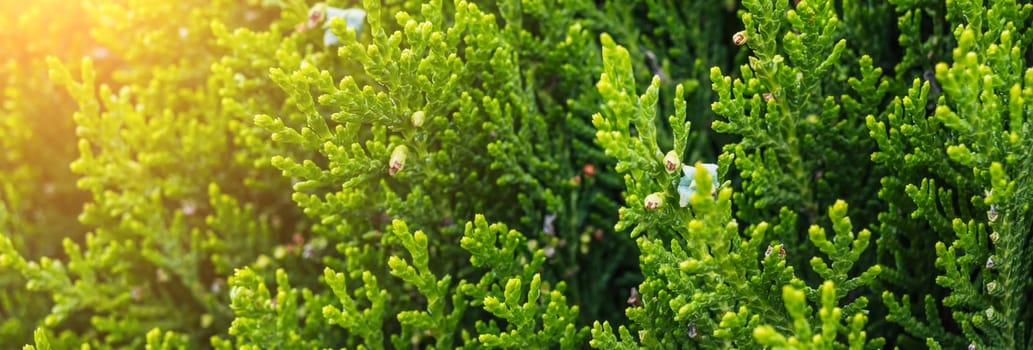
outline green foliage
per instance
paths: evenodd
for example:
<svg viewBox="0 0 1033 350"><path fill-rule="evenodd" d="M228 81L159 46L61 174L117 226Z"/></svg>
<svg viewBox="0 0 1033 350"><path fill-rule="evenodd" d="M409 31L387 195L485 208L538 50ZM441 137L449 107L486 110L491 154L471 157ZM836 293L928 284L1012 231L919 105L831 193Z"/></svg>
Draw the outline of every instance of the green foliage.
<svg viewBox="0 0 1033 350"><path fill-rule="evenodd" d="M421 295L420 307L395 311L400 330L393 334L384 332L383 325L392 315L386 314L391 298L371 271L361 271L361 284L356 288L348 287L355 273L345 274L326 268L324 278L340 306L316 298L310 291L291 288L283 270L277 271L278 292L274 299L256 274L250 270L240 270L231 280L232 307L238 316L230 330L239 348L256 348L270 346L278 348L311 348L329 341L292 331L300 316L312 312L320 312L326 323L344 328L352 337L352 347L379 349L388 344L396 348L427 344L435 348L479 347L502 348L539 348L557 344L562 348L571 348L583 342L588 329L578 329L574 324L579 308L568 306L563 293L567 286L562 282L553 287L542 281L539 271L546 259L543 249L528 250L526 237L502 224L489 225L482 215L466 225L460 246L470 253L470 264L480 272L480 277L453 283L451 274L438 277L431 269L428 236L422 231L411 232L402 220L394 220L381 244L404 248L410 259L392 255L388 263L391 275L412 288L409 292ZM461 327L460 322L471 307L492 315L494 319L477 321L474 327ZM304 300L323 304L322 310L296 306L299 294L304 295ZM233 344L216 340L217 347L228 348Z"/></svg>
<svg viewBox="0 0 1033 350"><path fill-rule="evenodd" d="M322 260L329 269L323 278L339 300L327 302L326 290L313 289L312 308L323 308L323 315L309 315L306 322L336 324L352 331L338 338L328 337L320 344L405 344L401 341L421 343L424 332L440 347L450 347L458 329L473 329L464 305L457 300L453 317L447 320L427 319L405 311L426 300L434 317L441 317L443 302L452 293L449 280L471 277L460 244L462 223L479 213L537 233L529 246L549 253L538 283L529 274L511 283L548 285L567 278L575 287L573 297L593 310L593 320L601 312L615 312L617 301L600 306L604 288L624 259L607 259L607 253L627 254L628 247L601 241L613 220L595 213L616 207L606 190L607 173L594 167L606 163L602 154L572 152L589 147L584 116L596 98L586 89L595 74L594 65L574 66L568 57L596 58L590 37L577 20L548 12L548 4L499 3L495 14L468 2L454 2L447 13L441 2L425 3L417 14L400 11L387 20L390 10L374 2L363 3L368 23L359 33L335 20L328 23L341 42L337 58L320 51L305 51L301 63L273 67L271 76L283 89L301 121L259 114L254 123L268 130L275 141L302 149L273 158L271 163L296 180L294 199L308 216L317 221L311 232L334 242L342 258L328 256ZM401 250L385 241L388 221L399 220L418 228L431 244L428 259L440 262L413 275L398 265ZM535 324L522 320L510 335L475 340L501 346L513 341L550 342L548 336L535 341L527 336ZM504 318L514 310L493 307L479 312ZM362 319L352 319L356 304L371 303ZM578 267L593 262L603 269L580 272ZM545 301L566 302L549 292ZM395 275L405 283L382 283ZM488 324L476 333L492 332L495 326ZM412 297L384 299L381 295L406 295ZM378 338L381 332L405 338ZM546 312L526 309L518 314ZM571 3L570 14L581 8Z"/></svg>
<svg viewBox="0 0 1033 350"><path fill-rule="evenodd" d="M911 336L951 347L974 346L981 348L1033 348L1030 309L1021 300L1028 300L1032 270L1029 260L1030 218L1029 168L1031 164L1028 156L1030 121L1023 105L1031 91L1028 87L1033 76L1022 51L1029 43L1028 21L1033 7L1009 1L992 1L986 8L975 2L961 1L948 4L946 20L953 29L953 39L958 45L951 52L952 64L936 64L935 77L941 90L932 114L915 101L925 101L933 84L916 80L906 96L893 100L887 119L868 118L872 136L881 147L872 159L900 171L888 179L907 195L885 191L879 194L894 207L915 208L910 218L920 221L933 234L937 285L943 288L945 297L939 300L932 294L924 295L924 316L916 316L910 311L914 306L908 295L885 291L883 296L892 318L901 323ZM882 215L884 230L900 230L890 215ZM886 237L887 245L905 246L900 238ZM903 268L899 256L896 269Z"/></svg>
<svg viewBox="0 0 1033 350"><path fill-rule="evenodd" d="M258 0L97 2L44 0L0 3L0 102L0 344L28 349L491 348L724 348L777 349L970 348L1033 349L1033 255L1031 125L1025 102L1033 98L1031 5L1016 1L818 0L668 1L508 0L356 1Z"/></svg>
<svg viewBox="0 0 1033 350"><path fill-rule="evenodd" d="M229 334L241 339L243 343L258 344L271 348L288 349L298 349L311 348L316 344L312 341L306 341L302 334L291 331L302 312L312 310L297 310L299 297L298 292L290 287L286 274L283 269L276 270L277 294L274 299L266 288L262 277L246 267L236 272L229 282L230 288L231 307L236 316L229 329ZM219 339L213 339L213 347L223 349L233 348L230 342ZM243 349L258 348L257 346L239 346Z"/></svg>
<svg viewBox="0 0 1033 350"><path fill-rule="evenodd" d="M218 79L206 79L207 64L217 57L207 50L196 50L183 55L172 55L178 46L215 47L208 26L220 16L245 8L229 2L198 2L86 6L85 12L99 19L93 36L109 55L133 64L100 78L91 58L83 59L79 82L55 59L48 60L52 80L67 87L80 109L74 116L80 158L71 163L71 170L81 176L76 184L93 198L84 205L78 221L91 229L84 241L63 239L65 259L42 258L26 262L16 246L4 248L4 255L27 281L26 288L48 296L53 305L40 326L57 331L54 340L66 344L84 343L98 348L168 344L197 347L232 317L222 290L226 276L235 267L248 264L272 246L273 228L270 212L280 211L285 200L243 203L234 196L249 191L236 180L244 177L261 178L250 161L234 162L235 127L241 121L221 108ZM145 46L126 45L125 36L149 43ZM157 326L175 333L149 335ZM180 17L166 21L154 20L169 13ZM285 197L280 192L265 198Z"/></svg>
<svg viewBox="0 0 1033 350"><path fill-rule="evenodd" d="M714 122L715 131L742 135L742 141L725 146L725 153L735 154L735 164L744 180L742 193L738 195L740 216L775 218L783 206L804 216L806 225L817 222L822 215L822 209L843 195L848 202L869 206L879 180L867 160L874 144L865 136L864 115L875 112L890 86L880 79L881 69L873 67L871 59L863 55L856 63L846 62L842 57L848 49L847 42L841 38L840 23L831 1L803 1L790 8L787 1L746 1L742 4L749 12L743 14L745 44L750 50L749 64L740 67L741 78L724 77L717 67L711 70L713 89L719 97L712 107L716 113L728 119ZM848 75L856 64L861 69L856 78ZM794 246L804 243L800 241L787 242ZM871 210L862 206L863 212Z"/></svg>
<svg viewBox="0 0 1033 350"><path fill-rule="evenodd" d="M592 346L598 348L632 347L637 343L649 348L688 346L707 348L756 348L780 343L773 329L793 329L799 334L811 334L807 324L803 292L792 288L809 288L794 274L795 267L787 263L785 246L766 238L770 225L762 220L740 231L739 222L732 217L733 190L726 183L714 189L712 175L697 161L693 180L696 188L685 205L664 204L672 201L681 182L668 159L660 159L654 120L659 79L655 79L642 96L636 95L628 52L603 34L604 72L598 85L599 91L608 102L603 113L594 117L600 145L618 160L617 171L625 174L627 207L622 209L618 228L630 228L642 252L640 263L645 279L627 312L638 339L630 338L632 332L621 326L619 341L609 324L594 324ZM848 273L868 245L870 234L864 230L855 236L843 202L837 202L829 213L836 236L830 243L821 227L811 226L809 233L814 244L831 259L830 264L815 256L810 264L824 279L845 285L846 290L836 290L828 283L820 293L813 289L807 289L817 303L819 294L828 311L851 290L870 284L879 272L879 266L871 266L855 278L849 278ZM688 129L683 115L670 116L676 148L673 154L680 154ZM776 238L795 231L795 215L784 210L782 225L773 229ZM836 338L840 319L822 315L822 327L827 337ZM862 345L867 341L860 327L849 328L843 325L843 335ZM868 300L862 296L844 306L850 314L863 312ZM718 163L719 174L727 169L731 157L722 157ZM792 318L788 320L781 311L783 301ZM779 286L786 286L783 298L777 298Z"/></svg>
<svg viewBox="0 0 1033 350"><path fill-rule="evenodd" d="M677 154L692 159L715 159L721 150L721 146L733 139L716 133L709 127L715 119L715 113L709 106L715 96L712 90L699 87L709 79L710 69L715 66L725 69L742 60L741 55L736 55L728 34L737 30L739 23L736 13L738 5L736 1L709 2L699 1L607 1L600 4L600 10L587 13L591 19L588 25L610 34L629 51L637 80L650 80L654 76L660 77L660 94L665 95L675 93L675 86L683 85L688 118L692 123L692 134L685 154ZM677 106L665 98L657 103L662 116L676 113ZM673 144L673 137L664 127L658 130L658 142L665 146ZM659 120L660 125L667 120Z"/></svg>
<svg viewBox="0 0 1033 350"><path fill-rule="evenodd" d="M744 219L778 222L786 218L802 217L794 229L774 238L794 252L787 259L805 281L814 286L829 277L824 266L810 262L816 254L830 253L808 233L812 224L828 225L825 210L841 200L851 204L852 213L862 227L870 226L883 204L874 199L882 184L883 167L869 160L877 145L867 135L865 116L884 114L884 101L894 93L895 80L885 75L875 63L887 61L887 52L866 52L869 48L885 46L875 36L866 34L869 23L857 20L882 21L877 11L887 11L888 7L865 2L843 2L842 17L856 22L844 24L832 1L744 1L744 46L750 50L749 63L740 67L738 78L726 76L717 68L711 71L712 87L719 97L712 106L716 113L728 119L714 122L714 130L743 136L741 141L725 145L725 153L736 155L734 164L743 180L742 191L736 194L737 216ZM874 252L856 255L854 264L864 269L876 266L873 258ZM871 296L873 291L853 285L847 289ZM877 315L882 312L877 304L873 309Z"/></svg>
<svg viewBox="0 0 1033 350"><path fill-rule="evenodd" d="M0 230L16 249L27 257L62 256L59 241L65 237L82 238L82 227L74 219L85 199L85 194L74 187L75 177L68 169L68 163L75 158L75 142L68 142L74 135L74 124L68 116L74 111L74 104L60 86L46 79L46 55L75 59L94 50L94 44L86 32L94 23L87 18L76 16L55 20L50 14L56 11L82 12L79 4L62 1L38 1L26 2L0 1L0 25L3 29L3 38L0 42ZM19 274L0 269L0 344L23 344L31 341L34 324L45 317L50 304L41 294L24 290L26 280ZM44 36L55 37L59 35L65 39L60 41L40 40Z"/></svg>
<svg viewBox="0 0 1033 350"><path fill-rule="evenodd" d="M755 328L753 334L759 343L773 349L866 349L864 328L866 317L860 313L844 318L843 311L837 306L836 297L837 292L832 281L827 281L818 289L821 296L821 307L815 316L810 316L804 312L809 309L805 304L804 292L796 289L788 285L784 287L782 297L792 322L792 336L786 337L778 332L774 327L765 325ZM812 328L808 319L821 320L820 328ZM838 333L847 333L845 344L841 343ZM870 344L867 348L879 348ZM841 331L842 328L849 328Z"/></svg>

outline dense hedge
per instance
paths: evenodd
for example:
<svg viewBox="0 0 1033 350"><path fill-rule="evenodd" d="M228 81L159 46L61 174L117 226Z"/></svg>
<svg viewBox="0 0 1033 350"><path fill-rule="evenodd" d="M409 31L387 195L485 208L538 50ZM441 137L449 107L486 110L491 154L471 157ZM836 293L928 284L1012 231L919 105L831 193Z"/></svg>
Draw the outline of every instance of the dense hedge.
<svg viewBox="0 0 1033 350"><path fill-rule="evenodd" d="M238 348L255 349L370 348L904 348L1033 349L1033 151L1033 113L1023 101L1033 98L1033 6L1012 0L890 1L751 0L736 1L337 1L315 4L302 0L66 1L0 1L0 147L0 343L5 348Z"/></svg>

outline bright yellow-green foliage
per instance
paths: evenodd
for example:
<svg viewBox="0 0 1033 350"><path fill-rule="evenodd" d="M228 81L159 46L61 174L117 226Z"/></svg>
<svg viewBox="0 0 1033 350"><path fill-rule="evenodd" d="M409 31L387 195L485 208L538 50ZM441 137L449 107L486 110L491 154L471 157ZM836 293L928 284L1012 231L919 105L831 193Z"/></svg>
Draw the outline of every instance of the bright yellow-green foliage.
<svg viewBox="0 0 1033 350"><path fill-rule="evenodd" d="M0 1L0 348L53 349L577 348L840 349L914 348L1033 349L1033 122L1025 101L1033 99L1033 6L1016 1L814 0L674 1L530 0L260 0L168 0Z"/></svg>
<svg viewBox="0 0 1033 350"><path fill-rule="evenodd" d="M194 345L208 342L201 335L218 333L217 327L231 318L225 294L225 275L271 248L275 231L285 229L284 223L274 224L274 216L287 209L286 194L245 192L249 186L240 179L247 178L267 186L280 180L254 165L255 151L239 150L252 127L243 123L253 114L223 107L220 85L237 87L238 81L219 80L208 68L219 59L217 41L210 27L228 17L236 27L245 8L235 2L85 3L80 10L66 8L67 4L37 4L23 20L65 24L54 15L69 10L84 22L71 21L51 38L69 38L72 45L62 47L60 41L43 41L27 26L24 41L30 45L27 74L47 75L42 56L68 50L86 55L76 79L54 58L49 59L50 78L66 87L80 108L73 116L66 103L63 110L37 112L26 107L15 110L23 114L36 113L57 123L74 121L80 158L61 164L79 175L76 185L92 197L81 208L78 221L88 229L87 235L53 232L48 245L64 247L63 254L51 253L37 261L26 262L7 250L5 255L27 280L26 289L50 296L50 313L37 325L61 331L50 337L59 347L86 342L97 347L141 346L151 328L173 329L191 337L174 336ZM32 238L32 232L13 227L15 242ZM254 24L262 24L262 10L253 8ZM239 193L253 197L246 204L233 197ZM38 101L14 95L11 103ZM65 134L54 147L71 144ZM25 95L26 87L13 85L12 90ZM32 48L42 42L54 48ZM22 322L36 322L27 316Z"/></svg>
<svg viewBox="0 0 1033 350"><path fill-rule="evenodd" d="M61 248L59 242L66 237L81 239L83 229L75 220L85 195L75 189L75 178L68 169L68 164L75 156L73 125L70 115L76 108L61 86L46 79L47 68L44 59L48 54L74 60L94 49L93 40L89 38L88 29L93 23L87 18L79 16L53 21L50 14L56 11L82 12L81 6L63 1L35 1L31 2L1 1L0 6L0 72L0 232L13 234L4 237L22 254L29 257L60 256ZM21 275L8 272L0 273L0 337L3 343L23 344L30 341L35 324L47 314L48 304L44 295L27 292L24 288L26 281ZM49 37L64 37L66 41L45 40Z"/></svg>

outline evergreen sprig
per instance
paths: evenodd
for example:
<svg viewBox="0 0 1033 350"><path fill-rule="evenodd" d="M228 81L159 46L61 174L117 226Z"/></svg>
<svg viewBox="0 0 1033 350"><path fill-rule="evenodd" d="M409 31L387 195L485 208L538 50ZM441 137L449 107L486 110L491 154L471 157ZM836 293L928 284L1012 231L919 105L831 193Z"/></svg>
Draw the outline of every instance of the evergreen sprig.
<svg viewBox="0 0 1033 350"><path fill-rule="evenodd" d="M591 346L598 348L610 348L691 346L706 348L760 348L762 344L777 344L771 329L795 329L802 334L811 334L805 315L804 289L809 290L813 301L835 306L847 297L847 292L870 284L879 273L879 266L872 266L854 278L847 277L869 244L869 232L853 233L845 202L838 201L829 212L836 238L828 240L823 229L816 225L810 229L811 240L833 260L829 265L815 257L811 265L822 277L845 285L848 289L837 291L829 283L822 297L797 277L785 247L765 237L772 226L763 220L743 229L732 214L733 192L728 183L719 184L715 178L728 167L732 157L722 157L713 172L700 163L684 169L684 178L677 175L682 168L680 156L663 156L657 144L654 120L659 79L655 79L642 95L637 94L628 52L605 34L600 38L603 45L604 71L597 86L606 103L601 114L594 116L599 144L618 161L616 170L625 175L627 207L622 208L618 229L630 229L641 251L640 265L646 278L629 300L628 315L633 324L619 327L617 337L608 323L595 322ZM833 340L840 335L836 328L841 322L840 313L833 316L831 307L819 315L827 336ZM684 145L688 137L683 115L670 116L676 145ZM772 231L781 236L796 230L796 215L783 209L780 225ZM852 327L842 326L843 334L862 346L866 343L861 317ZM864 311L868 299L861 297L845 306L851 315ZM682 185L691 189L687 199L675 206L673 197L684 195ZM776 298L782 285L792 300ZM793 318L786 318L779 312L784 302ZM876 339L870 347L878 347L881 341ZM775 243L763 249L764 242ZM674 155L683 154L676 148Z"/></svg>
<svg viewBox="0 0 1033 350"><path fill-rule="evenodd" d="M895 100L888 123L870 118L868 123L881 149L873 158L878 161L903 160L897 167L911 167L921 171L917 177L897 177L893 182L906 184L907 195L918 209L913 216L927 222L937 235L935 265L941 271L935 282L948 292L939 303L930 296L925 297L925 316L920 318L911 314L910 297L897 298L895 293L885 292L883 296L892 316L913 336L926 339L929 346L964 346L983 348L1029 348L1033 345L1028 322L1030 309L1016 303L1027 291L1032 269L1026 257L1029 240L1029 194L1024 184L1030 164L1027 156L1015 150L1028 148L1029 118L1020 106L1027 97L1031 71L1025 68L1020 42L1028 41L1028 20L1033 7L1009 1L996 1L986 5L968 1L948 3L946 19L954 28L953 32L957 45L952 52L953 64L936 64L935 77L942 92L931 115L913 106L916 98L924 98L930 89L930 83L921 84L916 80L907 98ZM949 310L949 324L945 324L939 315L943 309ZM910 205L904 198L887 196L901 205ZM949 329L953 324L959 331Z"/></svg>
<svg viewBox="0 0 1033 350"><path fill-rule="evenodd" d="M370 271L377 280L385 280L399 250L382 240L388 221L399 219L423 232L431 243L430 260L443 261L429 273L460 279L467 273L458 259L463 254L455 248L462 223L479 212L534 232L532 243L549 253L543 280L573 279L573 297L597 310L616 309L598 305L596 297L623 261L604 257L617 243L599 245L613 219L595 213L615 208L614 201L603 195L607 175L598 153L574 157L567 147L586 143L561 131L584 128L581 112L594 103L593 94L560 92L586 90L597 66L576 66L562 59L573 55L593 59L590 38L577 20L547 13L547 4L504 2L495 8L461 0L448 5L437 1L423 5L418 13L394 11L393 22L385 20L390 11L374 1L363 4L369 26L351 27L340 21L329 21L330 30L341 39L340 46L327 48L341 57L273 68L270 74L304 118L300 125L288 118L259 115L253 121L290 150L270 161L295 182L293 199L316 224L312 229L317 236L337 241L338 251L351 259L328 258L323 261L336 272L358 268ZM404 311L413 300L393 298L384 311L389 315ZM591 258L606 269L579 273L578 266ZM391 295L411 292L394 285L384 285ZM345 283L350 291L360 286L357 274ZM535 80L564 72L569 78ZM406 323L395 325L390 320L384 327L408 329ZM552 99L567 98L569 107ZM418 286L426 276L411 280ZM558 53L543 49L558 46ZM598 171L591 162L600 161Z"/></svg>

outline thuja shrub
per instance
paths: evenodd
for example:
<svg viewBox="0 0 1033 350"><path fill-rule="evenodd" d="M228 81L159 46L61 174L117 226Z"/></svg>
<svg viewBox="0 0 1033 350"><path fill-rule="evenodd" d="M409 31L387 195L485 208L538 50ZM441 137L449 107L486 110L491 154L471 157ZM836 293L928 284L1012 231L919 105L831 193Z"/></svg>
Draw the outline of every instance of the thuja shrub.
<svg viewBox="0 0 1033 350"><path fill-rule="evenodd" d="M717 164L683 165L679 156L665 156L656 140L655 109L659 79L655 79L641 96L635 93L628 53L605 34L602 38L605 67L598 88L609 103L594 119L600 145L619 159L616 171L625 173L627 206L621 209L618 227L629 229L641 250L640 263L645 276L627 311L637 338L624 325L616 333L608 323L594 324L592 346L602 348L664 347L681 343L710 348L784 346L798 342L817 347L833 345L841 334L854 347L865 347L866 337L864 331L866 298L857 298L839 308L848 291L872 283L879 271L877 264L852 277L849 272L871 241L869 231L854 232L847 214L847 203L838 200L828 212L834 233L831 238L821 226L813 225L807 230L808 238L826 258L812 257L811 268L826 281L819 287L812 288L796 275L787 255L796 247L777 243L781 237L796 235L796 214L787 210L771 219L780 221L775 227L762 220L743 228L732 212L733 189L719 185L718 176L726 171L735 152L722 157ZM685 102L675 93L675 113L670 117L675 143L669 155L683 154L689 130L684 118ZM822 309L813 315L804 295L810 295ZM715 90L727 85L727 80L715 80ZM722 102L729 102L727 92L721 91Z"/></svg>
<svg viewBox="0 0 1033 350"><path fill-rule="evenodd" d="M18 242L42 238L15 227L0 240L6 277L16 273L25 280L23 289L44 297L37 308L50 311L38 324L37 339L47 339L50 346L63 348L81 345L99 348L143 347L146 334L155 333L172 343L195 347L208 343L208 337L221 331L232 316L228 303L226 280L234 268L254 263L262 265L268 258L278 231L294 230L276 217L292 212L287 193L262 191L285 181L267 167L264 173L252 159L269 147L249 149L246 140L257 128L247 123L253 114L226 102L225 93L245 92L275 107L276 95L266 98L238 84L247 77L226 81L216 74L209 74L210 67L228 49L219 46L211 28L224 20L236 26L267 23L261 8L230 2L179 2L85 3L78 14L94 24L87 28L68 28L69 32L89 30L94 51L83 60L76 77L56 58L49 59L50 78L65 87L79 110L60 119L74 122L78 159L64 165L80 176L74 184L90 195L77 220L90 231L84 237L67 233L66 239L48 239L50 245L63 253L38 257ZM95 60L101 62L104 69L94 68ZM233 86L236 90L224 91L221 86ZM237 104L249 101L234 97Z"/></svg>
<svg viewBox="0 0 1033 350"><path fill-rule="evenodd" d="M77 59L93 52L96 46L87 33L93 22L80 16L53 18L48 14L62 10L81 12L81 6L60 1L35 1L31 2L0 2L0 53L0 129L0 231L20 253L32 258L47 256L62 257L61 247L53 243L65 238L82 240L82 227L74 220L87 196L75 187L75 175L68 170L68 163L75 158L74 124L69 116L75 109L74 103L61 86L47 79L46 55L57 55L64 59ZM16 273L0 272L0 342L7 344L22 344L31 341L32 331L47 312L50 305L42 295L25 289L26 279ZM67 41L60 42L41 38L63 35Z"/></svg>
<svg viewBox="0 0 1033 350"><path fill-rule="evenodd" d="M606 157L592 149L588 115L598 102L592 84L599 67L598 53L578 14L591 8L589 3L570 3L558 13L549 10L557 4L485 3L431 1L415 12L390 10L386 5L367 0L362 6L366 21L362 28L328 16L333 8L313 7L308 17L323 20L340 43L311 54L335 59L274 68L269 74L306 118L302 126L272 115L257 115L255 123L269 130L274 141L313 151L308 157L276 156L271 162L295 180L293 198L316 223L311 232L335 244L336 253L322 257L325 268L320 285L299 289L288 284L297 272L277 272L277 293L273 294L253 272L244 269L231 280L233 305L239 316L230 328L231 342L217 342L217 346L261 346L272 341L279 347L348 346L399 347L432 345L441 348L469 346L538 347L558 343L570 348L583 343L587 332L572 301L592 309L593 316L618 309L621 301L604 297L609 286L633 256L633 250L611 234L615 180L606 169ZM299 294L304 299L300 314L281 303L297 303ZM293 36L326 37L325 32L306 30ZM525 234L507 230L506 224L488 225L488 220L511 224Z"/></svg>
<svg viewBox="0 0 1033 350"><path fill-rule="evenodd" d="M1024 101L1032 97L1030 6L1014 1L833 1L745 0L741 2L499 1L330 1L323 4L294 0L257 2L85 2L82 11L91 35L48 64L53 82L65 86L78 107L53 107L76 132L65 144L80 153L69 165L89 198L76 219L41 198L43 164L70 162L60 156L38 164L29 160L39 126L22 127L45 101L24 91L48 84L29 71L43 66L42 53L7 61L3 126L2 191L0 271L3 344L100 348L722 348L1033 348L1030 224L1031 122ZM108 56L70 65L95 45ZM64 213L63 222L52 225L35 213ZM4 22L31 29L31 11L21 20Z"/></svg>
<svg viewBox="0 0 1033 350"><path fill-rule="evenodd" d="M887 265L895 267L886 279L888 288L881 294L892 319L902 325L906 332L934 348L944 347L995 348L1030 348L1033 344L1033 330L1030 323L1031 271L1030 174L1033 164L1029 156L1031 121L1025 102L1030 98L1033 75L1029 54L1031 5L998 0L987 5L976 2L947 3L944 31L931 34L948 37L957 45L950 50L950 62L938 62L932 69L936 78L924 81L915 78L906 93L894 98L884 118L867 117L867 124L880 149L871 158L891 170L879 195L889 206L880 215L880 247L887 252ZM913 259L935 266L935 290L914 288L908 263ZM897 10L914 16L917 10L900 4ZM908 234L918 229L923 235Z"/></svg>

